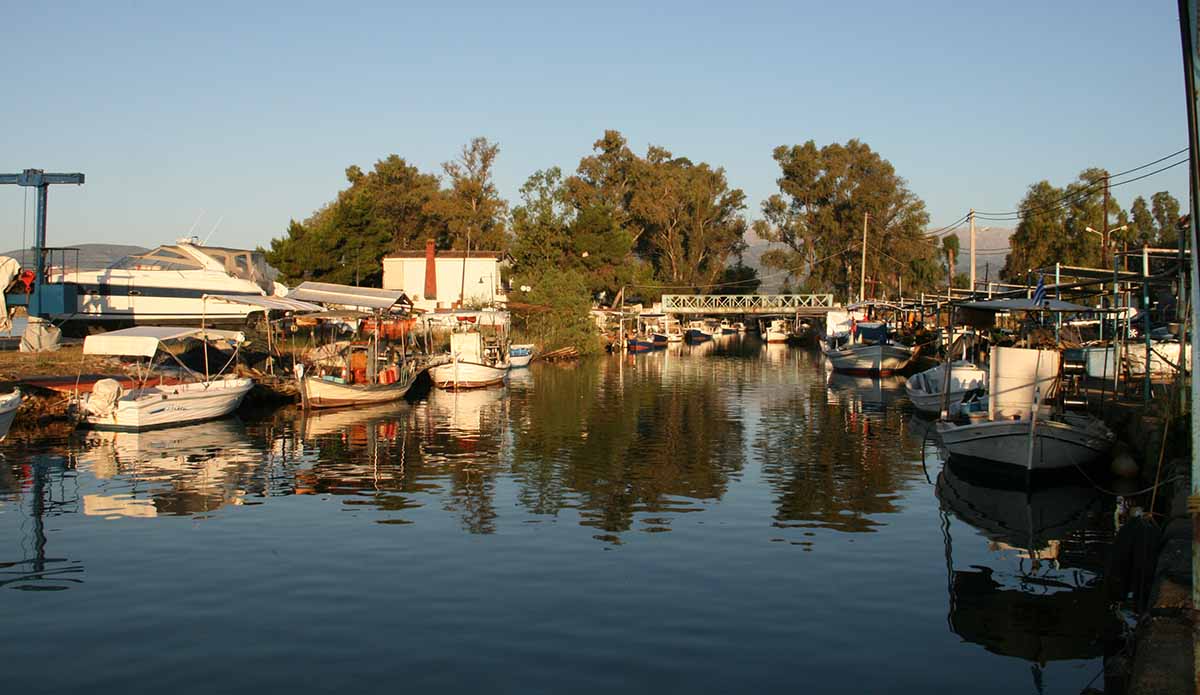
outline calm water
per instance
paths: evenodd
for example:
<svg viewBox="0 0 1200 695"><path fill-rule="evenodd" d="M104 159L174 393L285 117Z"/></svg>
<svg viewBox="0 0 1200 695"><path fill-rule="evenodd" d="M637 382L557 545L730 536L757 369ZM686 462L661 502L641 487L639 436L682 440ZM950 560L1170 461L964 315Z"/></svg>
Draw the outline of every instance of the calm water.
<svg viewBox="0 0 1200 695"><path fill-rule="evenodd" d="M67 441L9 441L0 446L0 648L6 691L27 693L101 687L102 691L195 693L312 691L691 692L778 691L837 692L1078 692L1101 670L1102 634L1113 627L1098 586L1113 504L1082 488L1056 488L1031 495L989 487L942 463L903 398L903 380L827 376L818 353L747 341L590 362L574 368L536 366L503 389L455 394L436 391L412 403L306 416L290 411L143 434L80 434Z"/></svg>

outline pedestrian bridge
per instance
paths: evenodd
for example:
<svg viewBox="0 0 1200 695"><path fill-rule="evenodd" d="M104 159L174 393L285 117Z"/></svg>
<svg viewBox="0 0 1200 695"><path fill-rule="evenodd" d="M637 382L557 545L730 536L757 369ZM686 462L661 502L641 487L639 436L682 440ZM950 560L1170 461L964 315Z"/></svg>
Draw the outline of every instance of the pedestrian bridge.
<svg viewBox="0 0 1200 695"><path fill-rule="evenodd" d="M823 315L834 307L833 294L728 294L724 295L662 295L662 309L663 313L717 315L723 314L738 315L767 315L780 314Z"/></svg>

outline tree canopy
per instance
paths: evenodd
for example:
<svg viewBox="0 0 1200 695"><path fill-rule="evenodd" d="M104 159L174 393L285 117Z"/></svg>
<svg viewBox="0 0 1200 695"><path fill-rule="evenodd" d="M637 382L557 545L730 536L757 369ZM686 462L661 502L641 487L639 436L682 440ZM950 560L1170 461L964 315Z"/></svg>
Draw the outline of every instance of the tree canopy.
<svg viewBox="0 0 1200 695"><path fill-rule="evenodd" d="M801 282L801 288L810 291L835 291L843 300L857 295L862 231L865 216L869 215L865 272L877 282L876 294L881 296L897 292L902 284L907 292L934 288L941 274L934 242L923 234L929 218L923 201L913 193L891 164L862 141L851 140L844 145L835 143L819 148L811 140L802 145L776 147L773 155L782 172L777 182L780 191L762 203L763 220L755 225L758 236L784 246L764 253L763 264L782 270Z"/></svg>

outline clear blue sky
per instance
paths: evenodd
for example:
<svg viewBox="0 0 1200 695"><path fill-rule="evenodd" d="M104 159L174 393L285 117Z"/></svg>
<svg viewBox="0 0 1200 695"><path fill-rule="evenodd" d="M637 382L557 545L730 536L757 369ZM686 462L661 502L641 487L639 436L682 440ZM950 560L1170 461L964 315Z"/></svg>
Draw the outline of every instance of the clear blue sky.
<svg viewBox="0 0 1200 695"><path fill-rule="evenodd" d="M1141 2L842 2L726 3L715 9L691 2L523 5L429 3L427 8L361 3L47 3L53 7L3 0L0 42L7 63L0 79L5 111L0 132L0 171L31 167L87 173L87 185L50 190L50 242L166 243L185 233L203 209L200 236L224 217L210 243L253 246L283 233L289 217L304 218L344 186L343 169L396 153L430 172L477 134L501 143L497 185L511 201L530 172L556 164L570 171L607 127L622 131L640 153L651 143L722 167L750 199L749 216L776 187L772 147L814 139L819 145L859 137L884 155L927 203L936 224L952 221L967 209L1012 210L1029 184L1044 177L1061 186L1089 165L1120 171L1180 149L1187 142L1176 2ZM23 189L0 189L0 249L21 245ZM1186 202L1186 166L1114 191L1126 208L1134 195L1167 189Z"/></svg>

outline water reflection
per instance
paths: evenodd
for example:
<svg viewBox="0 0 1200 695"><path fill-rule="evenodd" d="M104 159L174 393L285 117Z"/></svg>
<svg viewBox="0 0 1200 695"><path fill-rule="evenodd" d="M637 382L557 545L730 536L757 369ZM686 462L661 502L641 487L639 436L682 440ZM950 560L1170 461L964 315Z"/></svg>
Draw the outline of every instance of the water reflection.
<svg viewBox="0 0 1200 695"><path fill-rule="evenodd" d="M13 493L18 493L17 504L25 505L17 538L18 558L9 561L0 556L0 587L24 591L61 591L83 582L84 567L82 562L57 555L50 546L46 528L46 520L63 515L76 514L80 511L80 495L72 467L61 457L38 455L12 469L5 465L0 476L0 488L10 500Z"/></svg>
<svg viewBox="0 0 1200 695"><path fill-rule="evenodd" d="M1106 546L1111 538L1113 501L1090 487L1063 486L1030 490L999 487L968 467L946 464L938 478L936 492L944 517L951 629L965 639L998 654L1022 658L1041 666L1051 661L1094 658L1104 655L1105 642L1117 633L1118 623L1108 606L1101 580ZM966 524L983 536L982 547L972 538L953 533L950 516Z"/></svg>

